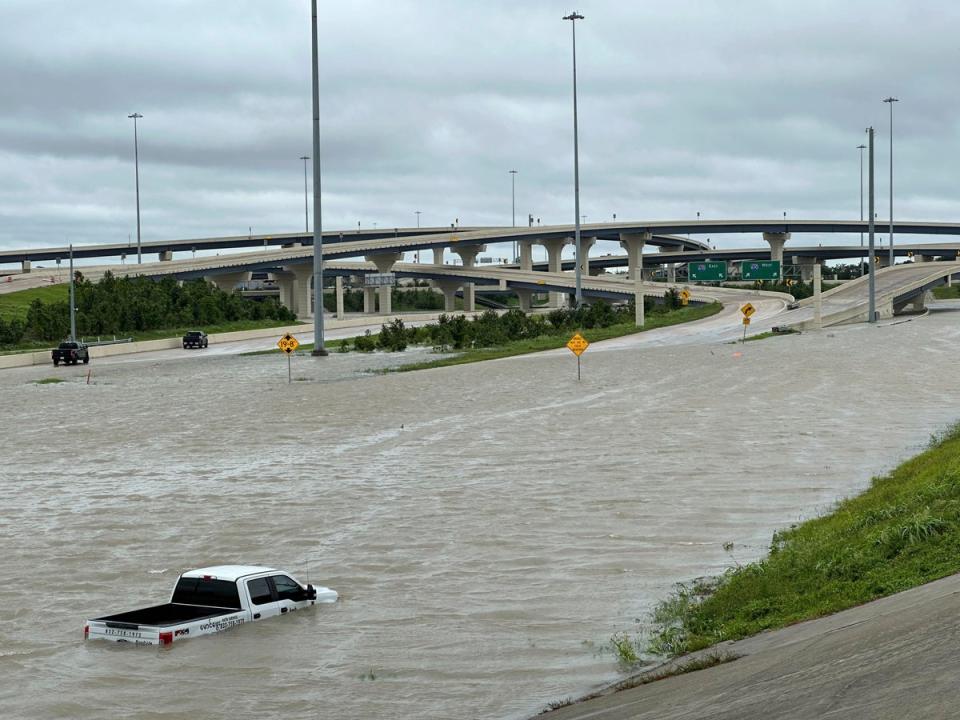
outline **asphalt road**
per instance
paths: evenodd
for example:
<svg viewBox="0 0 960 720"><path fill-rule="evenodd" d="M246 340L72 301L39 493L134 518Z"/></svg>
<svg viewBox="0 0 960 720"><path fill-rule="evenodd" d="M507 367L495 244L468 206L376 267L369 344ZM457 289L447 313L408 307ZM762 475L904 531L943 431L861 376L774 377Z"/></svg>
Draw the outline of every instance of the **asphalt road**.
<svg viewBox="0 0 960 720"><path fill-rule="evenodd" d="M600 697L540 716L548 720L673 720L704 719L768 720L772 718L901 720L960 717L957 689L960 684L960 627L960 574L830 616L721 646L717 650L742 656L731 662Z"/></svg>

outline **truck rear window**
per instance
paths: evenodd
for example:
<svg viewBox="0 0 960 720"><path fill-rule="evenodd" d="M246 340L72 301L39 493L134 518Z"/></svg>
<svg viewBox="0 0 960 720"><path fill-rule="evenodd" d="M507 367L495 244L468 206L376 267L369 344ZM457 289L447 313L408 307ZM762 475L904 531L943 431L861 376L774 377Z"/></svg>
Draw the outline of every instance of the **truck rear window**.
<svg viewBox="0 0 960 720"><path fill-rule="evenodd" d="M238 609L242 608L236 583L223 580L181 577L177 584L171 601L178 604L199 605Z"/></svg>

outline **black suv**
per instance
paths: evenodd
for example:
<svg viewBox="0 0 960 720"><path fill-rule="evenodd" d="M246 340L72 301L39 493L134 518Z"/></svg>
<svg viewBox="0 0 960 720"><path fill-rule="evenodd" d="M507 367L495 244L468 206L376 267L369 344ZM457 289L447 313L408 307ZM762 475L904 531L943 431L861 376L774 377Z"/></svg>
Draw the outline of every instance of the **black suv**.
<svg viewBox="0 0 960 720"><path fill-rule="evenodd" d="M193 347L198 348L204 348L208 347L208 337L206 333L202 331L189 331L183 336L182 343L183 348L185 349Z"/></svg>

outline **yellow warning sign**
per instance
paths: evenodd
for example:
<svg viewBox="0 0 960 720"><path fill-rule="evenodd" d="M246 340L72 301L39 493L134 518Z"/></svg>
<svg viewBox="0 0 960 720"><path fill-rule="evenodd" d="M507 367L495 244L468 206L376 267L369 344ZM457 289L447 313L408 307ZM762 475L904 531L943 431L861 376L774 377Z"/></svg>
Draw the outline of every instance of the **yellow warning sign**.
<svg viewBox="0 0 960 720"><path fill-rule="evenodd" d="M299 346L298 340L293 336L291 334L287 333L277 341L277 346L288 355L293 353Z"/></svg>
<svg viewBox="0 0 960 720"><path fill-rule="evenodd" d="M691 295L688 289L684 288L679 293L682 305L687 305L689 301Z"/></svg>
<svg viewBox="0 0 960 720"><path fill-rule="evenodd" d="M577 332L565 345L578 357L589 347L589 342Z"/></svg>
<svg viewBox="0 0 960 720"><path fill-rule="evenodd" d="M744 326L746 326L750 325L750 318L745 316L742 321Z"/></svg>
<svg viewBox="0 0 960 720"><path fill-rule="evenodd" d="M756 309L751 303L747 302L742 306L740 308L741 313L743 314L745 319L749 319L756 311Z"/></svg>

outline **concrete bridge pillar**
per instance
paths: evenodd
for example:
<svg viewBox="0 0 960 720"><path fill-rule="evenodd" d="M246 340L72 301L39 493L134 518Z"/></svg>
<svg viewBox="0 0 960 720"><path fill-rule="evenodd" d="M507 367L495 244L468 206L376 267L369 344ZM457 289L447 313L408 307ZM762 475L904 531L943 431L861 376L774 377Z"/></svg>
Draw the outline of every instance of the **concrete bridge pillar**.
<svg viewBox="0 0 960 720"><path fill-rule="evenodd" d="M343 276L337 275L335 279L336 314L336 319L340 320L344 319L345 314L344 309L344 299Z"/></svg>
<svg viewBox="0 0 960 720"><path fill-rule="evenodd" d="M532 271L532 249L534 244L534 240L519 240L519 250L520 258L519 262L521 271Z"/></svg>
<svg viewBox="0 0 960 720"><path fill-rule="evenodd" d="M790 239L791 234L787 232L777 233L773 233L763 232L763 238L770 246L770 259L776 261L780 261L781 265L781 279L782 277L783 252L786 241Z"/></svg>
<svg viewBox="0 0 960 720"><path fill-rule="evenodd" d="M561 255L563 247L569 243L571 239L567 237L561 238L552 238L540 241L546 249L548 257L548 271L552 273L560 273L562 269ZM558 308L563 306L565 299L564 297L566 293L558 292L549 292L550 302L550 307Z"/></svg>
<svg viewBox="0 0 960 720"><path fill-rule="evenodd" d="M298 310L296 302L295 282L295 278L293 274L288 272L274 272L269 275L277 284L280 292L279 302L294 314L298 314Z"/></svg>
<svg viewBox="0 0 960 720"><path fill-rule="evenodd" d="M31 260L21 260L21 273L27 273L31 272Z"/></svg>
<svg viewBox="0 0 960 720"><path fill-rule="evenodd" d="M934 261L934 256L919 254L914 254L914 261L918 263L925 263Z"/></svg>
<svg viewBox="0 0 960 720"><path fill-rule="evenodd" d="M282 268L293 275L293 293L295 298L294 303L296 307L294 311L301 319L314 316L314 312L311 282L313 274L312 264L296 264Z"/></svg>
<svg viewBox="0 0 960 720"><path fill-rule="evenodd" d="M169 250L165 250L158 253L158 257L159 261L164 261L164 262L173 260L173 251Z"/></svg>
<svg viewBox="0 0 960 720"><path fill-rule="evenodd" d="M818 259L814 257L793 256L793 263L800 266L801 276L802 282L809 283L813 281L814 277L814 267L820 264Z"/></svg>
<svg viewBox="0 0 960 720"><path fill-rule="evenodd" d="M237 272L207 276L203 279L213 284L221 290L228 293L232 292L239 284L249 282L251 278L252 273L248 271L246 272Z"/></svg>
<svg viewBox="0 0 960 720"><path fill-rule="evenodd" d="M516 288L515 291L518 297L520 310L527 312L532 312L532 302L533 290L530 289Z"/></svg>
<svg viewBox="0 0 960 720"><path fill-rule="evenodd" d="M642 275L642 255L645 244L652 239L652 234L648 232L642 233L620 233L620 245L626 251L628 259L628 278L634 280Z"/></svg>
<svg viewBox="0 0 960 720"><path fill-rule="evenodd" d="M444 297L444 312L455 312L455 305L456 293L461 284L455 280L432 280L434 287L440 289Z"/></svg>
<svg viewBox="0 0 960 720"><path fill-rule="evenodd" d="M589 255L590 251L595 245L598 239L597 237L589 237L589 238L581 236L581 246L582 258L579 263L582 276L590 276L590 268Z"/></svg>
<svg viewBox="0 0 960 720"><path fill-rule="evenodd" d="M396 262L400 261L402 257L402 253L390 252L385 253L377 253L364 256L367 261L375 264L379 273L389 273ZM388 315L392 313L392 292L393 288L390 286L381 286L379 289L379 314L384 315Z"/></svg>
<svg viewBox="0 0 960 720"><path fill-rule="evenodd" d="M889 266L889 259L887 253L877 253L875 256L875 264L878 269L885 268Z"/></svg>
<svg viewBox="0 0 960 720"><path fill-rule="evenodd" d="M444 258L445 246L435 246L432 248L433 258L433 264L440 266L444 265Z"/></svg>
<svg viewBox="0 0 960 720"><path fill-rule="evenodd" d="M374 314L376 311L376 288L370 287L363 287L363 297L364 301L363 306L363 312L366 314Z"/></svg>
<svg viewBox="0 0 960 720"><path fill-rule="evenodd" d="M473 246L456 247L452 250L460 256L464 267L473 267L478 254L487 250L486 245L471 245ZM475 290L474 283L467 282L463 284L463 298L464 310L467 312L475 312Z"/></svg>

